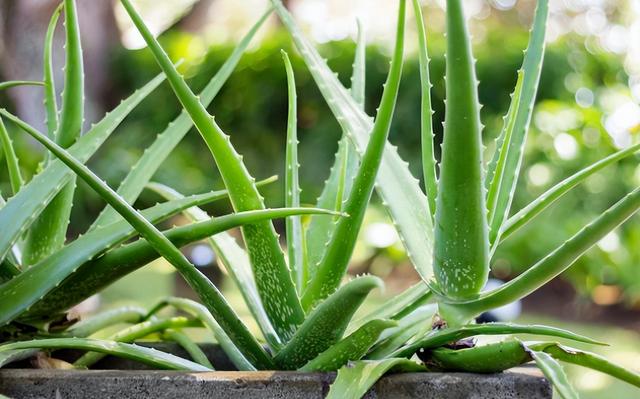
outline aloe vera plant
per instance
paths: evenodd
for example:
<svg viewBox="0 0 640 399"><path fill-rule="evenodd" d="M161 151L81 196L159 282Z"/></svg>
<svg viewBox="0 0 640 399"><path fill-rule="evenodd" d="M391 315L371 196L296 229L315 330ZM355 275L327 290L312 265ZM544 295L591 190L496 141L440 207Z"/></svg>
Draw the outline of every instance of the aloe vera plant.
<svg viewBox="0 0 640 399"><path fill-rule="evenodd" d="M602 346L601 342L555 327L504 323L474 324L479 314L526 296L565 270L585 251L640 208L640 189L635 190L520 276L496 290L483 292L495 249L505 239L593 173L639 150L638 145L624 149L560 182L528 206L509 217L543 60L548 0L539 0L528 46L492 161L483 160L482 131L472 50L461 0L447 0L447 104L441 162L435 160L426 29L418 0L412 0L419 42L424 192L396 151L387 141L401 80L405 34L406 0L399 0L396 35L390 68L375 119L364 113L365 45L363 27L359 24L351 90L340 83L279 0L258 21L200 95L195 95L129 0L120 0L163 73L125 101L82 136L82 58L74 0L65 0L53 15L46 35L44 80L47 133L41 133L7 111L0 109L0 117L33 137L48 150L42 172L24 183L8 130L0 123L0 142L5 150L13 196L0 202L0 329L10 342L0 343L0 366L33 355L35 350L80 349L88 352L71 366L85 369L107 354L133 359L160 368L201 371L215 368L182 328L207 327L238 370L270 369L339 372L328 397L355 398L363 396L376 380L389 371L443 371L496 372L533 360L565 399L576 396L559 362L573 363L601 371L640 387L640 376L591 353L550 342L526 342L511 336L532 334ZM315 208L300 208L300 197L295 76L287 53L282 52L288 97L285 178L286 209L266 209L258 188L263 183L255 180L208 107L262 23L275 9L343 130L333 166ZM371 291L383 286L381 279L362 275L343 283L363 218L374 189L378 190L423 281L361 317L354 316ZM184 111L151 145L115 191L84 165L128 113L166 78ZM168 296L149 310L128 307L105 312L79 322L63 321L65 310L122 277L162 256L184 277L203 303ZM158 167L192 126L196 127L210 151L225 185L223 190L189 196L151 180ZM221 292L184 257L178 248L205 238L239 290L261 333L253 335ZM70 242L63 242L76 178L82 179L108 203L86 234ZM62 12L66 21L67 71L59 120L51 62L52 33ZM194 361L134 345L152 333L183 345ZM198 206L228 197L235 213L212 218ZM167 201L140 211L131 206L147 186ZM161 232L156 224L182 212L190 223ZM286 218L286 251L282 250L271 219ZM482 335L507 336L506 340L479 346L467 339ZM91 335L122 322L129 325L100 341ZM60 224L33 232L49 215L59 215ZM245 249L224 231L240 226ZM187 316L165 316L161 309L179 310ZM1 88L35 82L6 82ZM301 215L309 215L310 223L302 223ZM32 239L44 233L48 241Z"/></svg>

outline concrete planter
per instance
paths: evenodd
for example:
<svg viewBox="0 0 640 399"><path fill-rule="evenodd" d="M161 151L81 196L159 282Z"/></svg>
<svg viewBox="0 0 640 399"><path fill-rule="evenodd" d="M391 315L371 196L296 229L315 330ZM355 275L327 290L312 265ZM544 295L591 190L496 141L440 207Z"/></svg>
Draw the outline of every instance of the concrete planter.
<svg viewBox="0 0 640 399"><path fill-rule="evenodd" d="M102 362L96 365L105 370L77 371L18 368L0 370L0 393L12 398L39 399L43 398L62 399L89 398L93 399L112 398L172 398L207 399L228 398L237 399L254 398L324 398L336 373L308 373L263 371L255 372L222 371L210 372L183 372L146 370L131 362L106 357ZM505 399L509 398L550 399L552 395L551 387L535 367L521 367L497 374L484 375L461 373L412 373L389 375L378 381L368 394L368 398L408 399L412 398L431 399L440 398L459 399L484 398ZM230 368L230 364L215 345L207 345L204 349L218 369ZM154 346L181 355L180 350L164 344ZM68 351L62 355L71 359L77 355Z"/></svg>

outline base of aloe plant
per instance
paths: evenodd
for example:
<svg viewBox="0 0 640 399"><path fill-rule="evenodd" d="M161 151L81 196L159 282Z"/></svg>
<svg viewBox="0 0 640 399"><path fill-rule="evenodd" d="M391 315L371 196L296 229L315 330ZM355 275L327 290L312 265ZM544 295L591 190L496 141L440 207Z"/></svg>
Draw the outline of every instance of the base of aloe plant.
<svg viewBox="0 0 640 399"><path fill-rule="evenodd" d="M20 369L0 369L0 394L13 398L37 399L48 398L62 398L66 399L85 398L99 399L106 398L172 398L187 397L191 399L244 398L325 398L336 373L309 373L264 371L256 372L223 371L209 372L187 372L144 370L134 363L106 357L98 366L102 368L119 368L119 370L92 370L88 371L70 370ZM438 398L488 398L505 399L509 398L548 399L552 397L551 387L536 367L520 367L501 373L484 375L463 373L412 373L388 375L376 383L367 397L400 399L419 398L423 399ZM217 368L228 368L229 363L216 345L205 345L204 350ZM181 355L171 344L153 345ZM58 357L75 357L73 353L67 352Z"/></svg>

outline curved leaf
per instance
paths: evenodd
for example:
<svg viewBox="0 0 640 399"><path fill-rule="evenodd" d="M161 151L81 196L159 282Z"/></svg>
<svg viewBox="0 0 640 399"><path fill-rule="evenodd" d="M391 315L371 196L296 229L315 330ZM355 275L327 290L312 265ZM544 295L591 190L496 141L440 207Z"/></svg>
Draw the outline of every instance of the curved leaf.
<svg viewBox="0 0 640 399"><path fill-rule="evenodd" d="M556 391L562 399L578 399L578 394L571 385L562 367L555 359L545 352L529 351L530 355L541 370L547 379L549 379L553 385Z"/></svg>

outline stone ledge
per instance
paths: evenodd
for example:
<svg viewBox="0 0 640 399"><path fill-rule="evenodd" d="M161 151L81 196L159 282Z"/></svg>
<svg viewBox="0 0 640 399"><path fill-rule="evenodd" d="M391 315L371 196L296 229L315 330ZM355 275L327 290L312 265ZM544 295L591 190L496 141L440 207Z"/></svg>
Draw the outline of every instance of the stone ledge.
<svg viewBox="0 0 640 399"><path fill-rule="evenodd" d="M335 377L335 373L306 373L270 371L250 372L227 371L201 372L100 370L81 371L21 369L0 369L0 393L13 398L35 399L118 398L164 398L215 399L230 398L234 399L257 398L273 399L288 398L323 398L328 391L330 384ZM550 399L552 395L551 387L535 367L520 367L502 373L485 375L462 373L407 373L384 376L367 394L366 398L395 399L434 399L438 398L457 399L478 399L482 398L505 399Z"/></svg>

